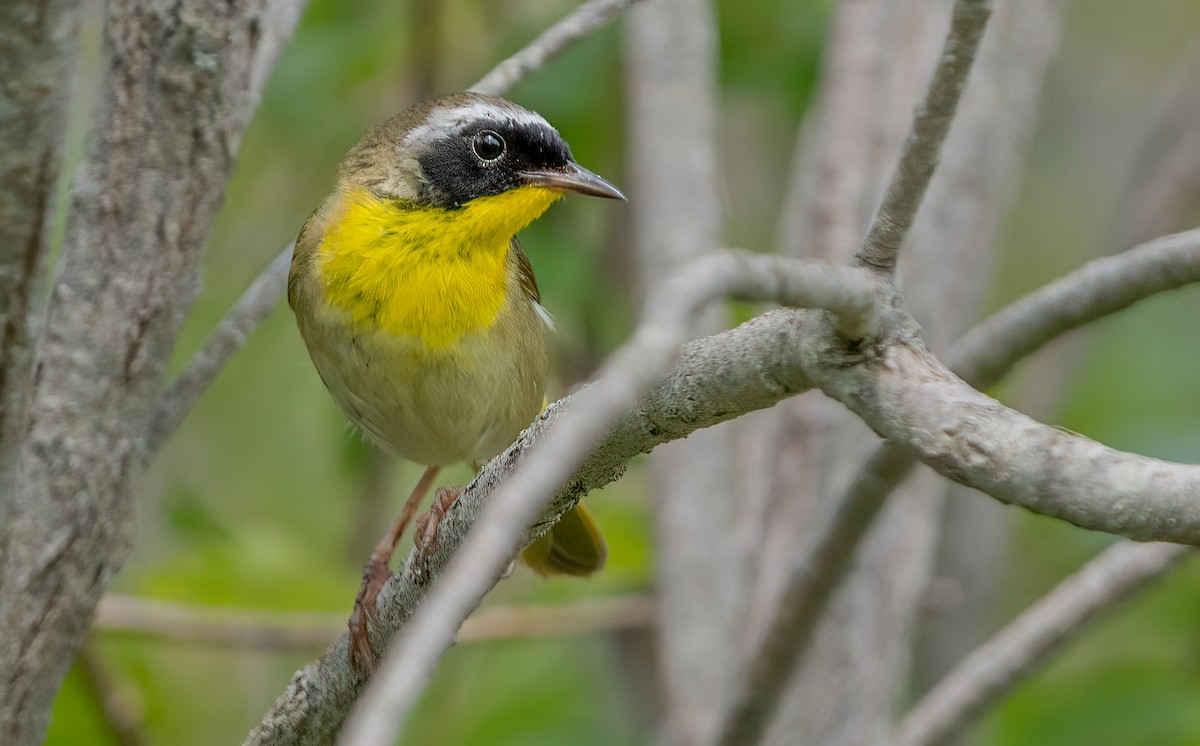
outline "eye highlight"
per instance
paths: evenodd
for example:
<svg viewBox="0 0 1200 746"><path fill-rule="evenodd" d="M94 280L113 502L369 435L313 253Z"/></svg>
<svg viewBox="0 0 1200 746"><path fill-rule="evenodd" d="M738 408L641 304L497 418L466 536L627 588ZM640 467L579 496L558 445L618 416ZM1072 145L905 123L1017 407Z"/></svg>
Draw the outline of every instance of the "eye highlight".
<svg viewBox="0 0 1200 746"><path fill-rule="evenodd" d="M483 162L493 162L502 157L506 149L505 141L499 134L491 130L483 130L475 135L471 144L473 152Z"/></svg>

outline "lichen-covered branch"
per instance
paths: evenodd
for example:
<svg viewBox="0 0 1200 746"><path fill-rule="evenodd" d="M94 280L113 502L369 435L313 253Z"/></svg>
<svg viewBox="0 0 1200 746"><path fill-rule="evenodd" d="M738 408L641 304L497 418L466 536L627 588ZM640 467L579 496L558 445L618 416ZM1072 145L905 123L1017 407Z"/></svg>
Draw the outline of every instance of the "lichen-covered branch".
<svg viewBox="0 0 1200 746"><path fill-rule="evenodd" d="M852 365L842 361L835 371L828 363L809 358L803 365L825 392L843 403L881 436L906 449L946 477L1013 504L1084 527L1146 541L1164 541L1200 545L1200 466L1172 463L1111 449L1077 434L1038 423L970 387L930 354L915 336L866 353Z"/></svg>

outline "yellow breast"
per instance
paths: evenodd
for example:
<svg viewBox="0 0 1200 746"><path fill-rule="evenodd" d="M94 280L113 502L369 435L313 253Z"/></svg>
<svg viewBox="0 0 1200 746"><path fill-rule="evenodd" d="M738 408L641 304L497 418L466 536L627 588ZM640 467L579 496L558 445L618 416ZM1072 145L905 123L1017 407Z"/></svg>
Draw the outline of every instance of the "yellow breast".
<svg viewBox="0 0 1200 746"><path fill-rule="evenodd" d="M508 258L511 236L544 212L562 193L537 187L524 187L489 197L477 198L456 209L420 207L379 199L361 187L347 190L332 215L319 247L318 264L327 301L349 312L356 326L379 328L396 335L419 338L426 347L437 349L452 345L468 333L487 328L495 322L508 294Z"/></svg>

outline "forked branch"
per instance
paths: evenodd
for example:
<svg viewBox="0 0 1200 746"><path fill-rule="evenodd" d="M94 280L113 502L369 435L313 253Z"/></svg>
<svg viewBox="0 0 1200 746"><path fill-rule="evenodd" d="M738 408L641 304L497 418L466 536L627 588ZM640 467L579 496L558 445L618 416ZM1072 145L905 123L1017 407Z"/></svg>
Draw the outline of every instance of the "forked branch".
<svg viewBox="0 0 1200 746"><path fill-rule="evenodd" d="M1156 239L1116 256L1097 260L1017 301L973 328L952 348L947 357L955 371L969 383L982 389L997 383L1018 362L1062 334L1120 310L1148 297L1200 281L1200 230ZM798 665L834 590L848 570L856 550L885 501L917 462L915 455L896 442L884 442L855 472L857 476L836 503L809 549L798 562L760 646L748 664L746 678L727 719L721 742L728 744L745 743L763 727L790 674Z"/></svg>

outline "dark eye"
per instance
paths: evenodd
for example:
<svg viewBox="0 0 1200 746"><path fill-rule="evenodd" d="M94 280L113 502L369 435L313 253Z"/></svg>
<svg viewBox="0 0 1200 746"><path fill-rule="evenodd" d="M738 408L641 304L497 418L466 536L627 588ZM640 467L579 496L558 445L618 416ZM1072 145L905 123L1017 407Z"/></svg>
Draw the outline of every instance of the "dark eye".
<svg viewBox="0 0 1200 746"><path fill-rule="evenodd" d="M490 130L483 130L475 135L472 142L472 149L477 157L486 162L491 162L500 158L505 153L505 143L499 134Z"/></svg>

